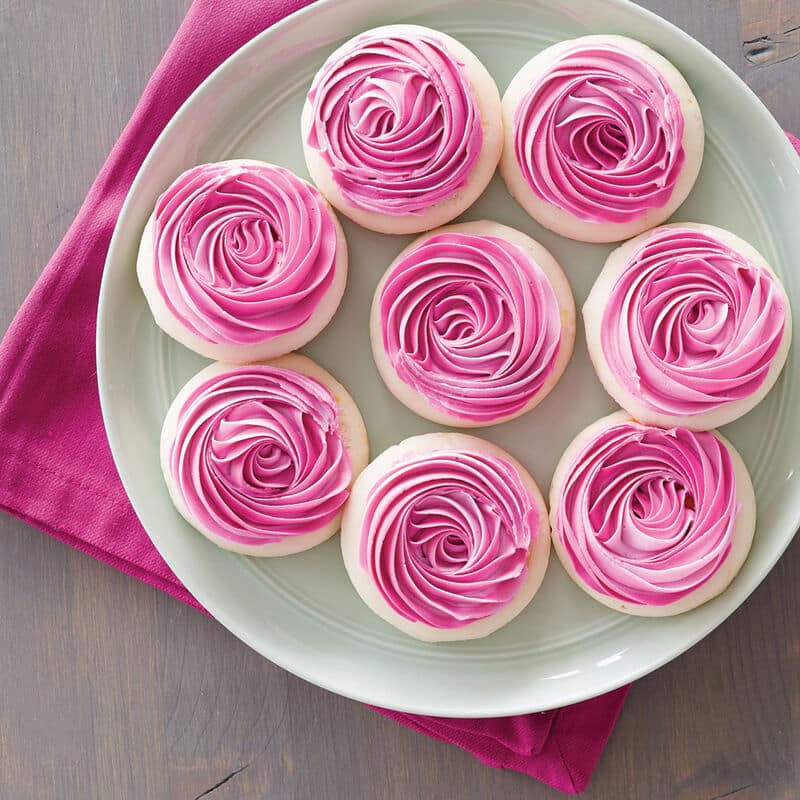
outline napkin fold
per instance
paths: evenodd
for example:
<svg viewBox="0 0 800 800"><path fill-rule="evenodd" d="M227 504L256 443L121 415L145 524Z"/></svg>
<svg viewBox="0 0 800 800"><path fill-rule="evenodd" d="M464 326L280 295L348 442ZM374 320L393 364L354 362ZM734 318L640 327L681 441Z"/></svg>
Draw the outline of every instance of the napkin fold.
<svg viewBox="0 0 800 800"><path fill-rule="evenodd" d="M145 89L133 115L90 190L73 224L0 342L0 508L47 533L202 610L155 550L130 506L111 457L100 412L95 369L95 329L97 302L105 257L117 217L134 176L162 128L201 81L228 56L262 30L309 3L304 0L195 0L168 50ZM417 716L376 708L381 713L419 732L459 746L490 766L518 770L568 793L580 792L587 784L617 718L628 686L605 695L564 709L497 719L464 720Z"/></svg>

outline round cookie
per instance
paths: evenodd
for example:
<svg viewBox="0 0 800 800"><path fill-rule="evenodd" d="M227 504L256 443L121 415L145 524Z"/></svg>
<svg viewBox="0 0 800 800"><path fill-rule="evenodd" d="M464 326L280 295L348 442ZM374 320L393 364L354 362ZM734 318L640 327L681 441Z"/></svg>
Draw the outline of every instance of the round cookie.
<svg viewBox="0 0 800 800"><path fill-rule="evenodd" d="M527 606L542 582L549 558L550 532L545 503L534 480L516 460L496 445L462 433L432 433L409 438L383 452L363 471L355 483L342 522L341 546L346 570L361 599L381 618L410 636L429 642L475 639L486 636L509 622Z"/></svg>
<svg viewBox="0 0 800 800"><path fill-rule="evenodd" d="M223 549L253 556L282 556L306 550L328 539L339 529L342 513L353 482L368 462L367 434L359 410L343 386L317 364L303 356L291 354L268 363L241 365L214 363L198 373L179 391L166 416L161 433L161 465L170 496L180 514L201 533Z"/></svg>
<svg viewBox="0 0 800 800"><path fill-rule="evenodd" d="M716 431L695 432L680 428L668 430L638 424L623 410L596 421L579 434L567 448L556 467L550 493L553 545L563 566L575 583L595 600L615 610L634 615L653 617L679 614L699 606L724 591L741 568L749 552L755 528L756 506L751 478L737 450Z"/></svg>
<svg viewBox="0 0 800 800"><path fill-rule="evenodd" d="M712 226L694 223L672 223L647 232L615 249L609 256L583 307L588 351L601 382L611 396L637 420L650 424L704 430L723 426L749 411L764 398L776 381L785 362L791 342L791 310L784 289L768 262L750 245L730 232Z"/></svg>
<svg viewBox="0 0 800 800"><path fill-rule="evenodd" d="M478 427L507 421L535 407L553 389L572 355L575 333L575 309L570 287L561 267L543 246L519 231L496 222L486 220L452 225L424 234L402 251L389 267L376 288L371 314L371 342L376 366L389 390L412 411L437 423L457 427Z"/></svg>
<svg viewBox="0 0 800 800"><path fill-rule="evenodd" d="M496 169L503 143L500 98L495 82L477 57L460 42L441 32L420 26L401 24L371 29L353 38L332 53L316 75L302 112L301 124L304 153L310 175L324 196L342 213L367 229L392 234L416 233L445 224L468 208L485 189Z"/></svg>
<svg viewBox="0 0 800 800"><path fill-rule="evenodd" d="M625 240L666 220L683 203L698 175L704 150L704 127L698 103L686 81L671 63L641 42L618 35L594 35L558 42L535 56L515 75L503 97L504 148L500 164L501 173L512 195L534 219L545 227L569 238L590 242L611 242Z"/></svg>
<svg viewBox="0 0 800 800"><path fill-rule="evenodd" d="M160 197L143 233L137 260L137 276L155 321L164 332L188 348L210 359L239 363L276 358L306 344L326 326L338 307L346 285L348 260L346 239L335 214L316 188L281 167L254 160L234 160L196 166L180 175Z"/></svg>

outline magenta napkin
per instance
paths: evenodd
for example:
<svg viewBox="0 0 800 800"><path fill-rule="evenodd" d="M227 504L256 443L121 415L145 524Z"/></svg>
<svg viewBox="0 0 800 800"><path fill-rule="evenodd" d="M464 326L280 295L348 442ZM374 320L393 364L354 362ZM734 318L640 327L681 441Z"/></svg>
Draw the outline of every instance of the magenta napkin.
<svg viewBox="0 0 800 800"><path fill-rule="evenodd" d="M0 508L51 535L198 608L203 608L186 590L157 553L132 510L115 469L104 432L96 386L95 365L95 323L99 287L107 249L123 200L139 167L160 131L191 92L218 64L257 33L307 4L308 0L195 0L163 59L149 83L133 115L93 185L74 222L0 343ZM516 770L535 777L565 792L576 793L585 788L614 725L628 689L624 687L602 697L554 711L495 719L458 720L410 715L378 709L383 714L419 732L455 744L491 766Z"/></svg>

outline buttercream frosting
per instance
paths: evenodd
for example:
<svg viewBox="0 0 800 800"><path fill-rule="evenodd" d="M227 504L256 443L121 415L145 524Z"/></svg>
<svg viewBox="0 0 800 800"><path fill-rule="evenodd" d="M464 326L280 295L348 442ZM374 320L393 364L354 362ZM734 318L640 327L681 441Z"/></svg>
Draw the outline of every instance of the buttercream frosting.
<svg viewBox="0 0 800 800"><path fill-rule="evenodd" d="M649 408L660 413L691 416L749 396L763 383L782 341L787 311L784 296L774 275L708 233L686 228L671 227L655 230L631 256L611 289L602 317L600 335L603 355L614 377L634 397Z"/></svg>
<svg viewBox="0 0 800 800"><path fill-rule="evenodd" d="M156 286L168 309L190 332L210 343L224 345L255 345L290 332L307 322L332 284L336 267L338 240L333 216L319 191L284 168L258 162L225 162L195 166L179 176L157 200L153 218L154 274Z"/></svg>
<svg viewBox="0 0 800 800"><path fill-rule="evenodd" d="M561 341L561 319L556 295L544 272L523 249L499 237L453 232L432 235L396 262L386 277L379 296L382 342L391 364L401 379L426 397L431 404L451 415L474 422L489 422L521 411L541 389L554 367Z"/></svg>
<svg viewBox="0 0 800 800"><path fill-rule="evenodd" d="M190 516L213 534L241 545L265 545L316 532L338 515L348 497L352 476L351 464L339 429L337 404L328 387L302 373L274 366L257 364L240 367L210 378L192 391L180 407L166 465Z"/></svg>
<svg viewBox="0 0 800 800"><path fill-rule="evenodd" d="M390 35L367 33L357 37L331 56L316 76L308 96L311 107L311 121L306 142L323 157L343 197L351 205L364 210L391 215L419 214L464 187L482 148L483 136L481 117L464 64L454 57L442 41L428 34L403 34L396 32Z"/></svg>
<svg viewBox="0 0 800 800"><path fill-rule="evenodd" d="M710 432L693 432L682 428L662 429L628 421L604 428L583 445L568 467L555 504L554 532L580 578L595 592L629 604L662 606L676 601L703 586L716 572L728 556L739 510L734 464L726 446Z"/></svg>
<svg viewBox="0 0 800 800"><path fill-rule="evenodd" d="M493 615L510 603L522 584L528 570L529 548L539 526L539 513L528 491L524 488L516 470L504 459L475 451L443 450L406 458L390 467L375 483L367 498L360 544L360 562L390 607L404 618L439 628L456 628Z"/></svg>
<svg viewBox="0 0 800 800"><path fill-rule="evenodd" d="M523 175L536 196L584 221L626 223L668 203L686 158L682 143L684 121L679 98L655 67L642 58L613 45L587 44L568 49L536 80L517 107L513 117L514 152Z"/></svg>

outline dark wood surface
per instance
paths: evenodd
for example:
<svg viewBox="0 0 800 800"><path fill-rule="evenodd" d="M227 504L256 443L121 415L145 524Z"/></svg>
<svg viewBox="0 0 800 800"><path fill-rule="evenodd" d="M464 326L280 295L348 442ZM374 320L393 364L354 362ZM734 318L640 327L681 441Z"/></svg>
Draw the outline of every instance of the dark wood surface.
<svg viewBox="0 0 800 800"><path fill-rule="evenodd" d="M6 516L0 514L0 799L119 800L283 798L434 798L468 800L558 797L557 793L524 776L489 769L456 748L421 737L359 705L305 683L257 656L212 620ZM5 329L70 222L185 11L187 0L0 0L0 180L7 190L0 217L0 331ZM800 795L800 545L796 540L761 587L731 619L685 655L635 685L586 797L595 800L797 799ZM800 130L800 0L650 0L643 4L686 29L740 73L787 129Z"/></svg>

